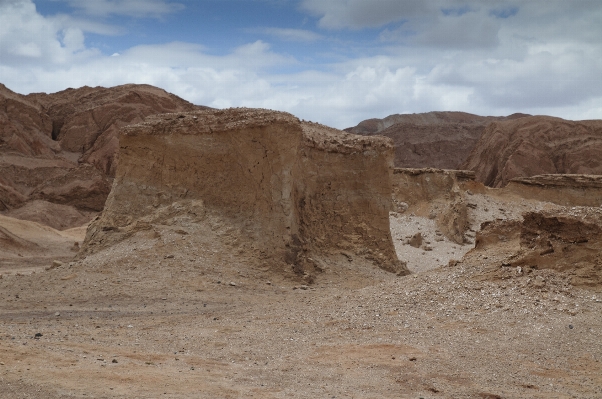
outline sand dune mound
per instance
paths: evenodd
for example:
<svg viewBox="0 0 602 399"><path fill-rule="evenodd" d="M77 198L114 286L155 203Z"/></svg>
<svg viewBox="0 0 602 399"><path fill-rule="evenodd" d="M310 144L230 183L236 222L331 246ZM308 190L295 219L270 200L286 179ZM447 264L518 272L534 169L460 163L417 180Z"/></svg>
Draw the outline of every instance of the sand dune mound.
<svg viewBox="0 0 602 399"><path fill-rule="evenodd" d="M149 118L143 123L124 128L120 141L119 164L115 182L101 217L92 223L86 238L83 255L95 253L152 226L158 222L184 226L188 223L227 226L229 239L240 243L240 251L251 259L263 259L262 263L286 263L298 274L313 275L321 270L321 260L345 252L351 261L357 258L370 261L384 269L402 274L408 273L404 265L397 259L390 234L388 214L391 204L392 145L388 139L357 136L316 124L302 123L290 114L264 110L230 109L171 114Z"/></svg>
<svg viewBox="0 0 602 399"><path fill-rule="evenodd" d="M509 121L503 121L491 123L466 161L461 168L475 171L477 179L490 187L503 187L514 178L548 174L583 174L598 175L602 174L602 121L569 121L558 118L542 116L532 116Z"/></svg>

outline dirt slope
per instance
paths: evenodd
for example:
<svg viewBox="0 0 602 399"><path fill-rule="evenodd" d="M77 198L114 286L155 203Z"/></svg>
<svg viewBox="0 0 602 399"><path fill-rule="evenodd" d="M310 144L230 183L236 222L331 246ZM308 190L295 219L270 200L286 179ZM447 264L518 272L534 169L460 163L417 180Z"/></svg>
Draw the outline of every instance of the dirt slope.
<svg viewBox="0 0 602 399"><path fill-rule="evenodd" d="M602 121L571 121L545 116L532 116L509 121L494 122L490 124L470 155L460 167L475 171L478 180L492 187L503 187L513 178L547 174L583 174L602 175Z"/></svg>
<svg viewBox="0 0 602 399"><path fill-rule="evenodd" d="M383 119L369 119L361 122L354 127L345 130L356 134L369 135L382 135L393 139L395 146L395 166L401 168L428 168L457 169L470 153L484 131L486 126L493 121L513 119L525 116L524 114L516 114L506 117L486 117L460 112L431 112L419 114L401 114L391 115Z"/></svg>

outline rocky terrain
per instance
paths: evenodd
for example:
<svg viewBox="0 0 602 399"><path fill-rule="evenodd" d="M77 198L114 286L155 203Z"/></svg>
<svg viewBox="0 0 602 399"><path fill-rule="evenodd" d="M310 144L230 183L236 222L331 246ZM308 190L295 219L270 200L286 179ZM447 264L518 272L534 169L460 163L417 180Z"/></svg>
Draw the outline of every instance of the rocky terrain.
<svg viewBox="0 0 602 399"><path fill-rule="evenodd" d="M356 126L345 130L349 132L364 135L380 135L388 137L394 141L395 149L395 166L401 168L428 168L457 169L466 159L473 149L484 132L487 125L495 121L512 120L527 116L523 114L515 114L505 117L486 117L460 112L430 112L419 114L395 114L382 119L369 119L361 122Z"/></svg>
<svg viewBox="0 0 602 399"><path fill-rule="evenodd" d="M302 398L602 398L602 212L599 175L546 175L515 179L504 188L491 188L478 181L476 171L393 168L393 143L387 138L357 136L299 120L292 115L264 110L236 109L219 111L177 111L120 129L115 178L104 211L88 225L69 230L70 224L89 220L81 205L28 198L23 207L9 210L45 209L34 222L0 214L0 397L83 398L215 397ZM70 222L56 216L63 209L69 208ZM54 159L52 154L27 158Z"/></svg>
<svg viewBox="0 0 602 399"><path fill-rule="evenodd" d="M547 174L582 174L597 175L602 174L602 121L571 121L545 116L532 116L509 121L494 122L489 125L470 155L460 167L475 171L478 180L491 187L503 187L513 178Z"/></svg>
<svg viewBox="0 0 602 399"><path fill-rule="evenodd" d="M602 164L599 155L602 151L602 121L570 121L552 117L515 114L505 117L485 117L459 112L431 112L422 114L401 114L391 115L383 119L368 119L345 131L363 135L382 135L393 139L395 147L395 165L399 168L430 168L470 170L475 172L476 180L492 187L503 187L513 179L527 178L535 175L572 174L595 175L602 174Z"/></svg>
<svg viewBox="0 0 602 399"><path fill-rule="evenodd" d="M88 221L103 208L115 172L118 144L117 133L120 128L129 124L141 122L146 116L159 113L194 110L200 108L160 89L146 85L124 85L111 88L85 87L49 94L40 93L25 95L16 94L0 84L0 211L5 215L44 223L59 229L81 226L82 220Z"/></svg>

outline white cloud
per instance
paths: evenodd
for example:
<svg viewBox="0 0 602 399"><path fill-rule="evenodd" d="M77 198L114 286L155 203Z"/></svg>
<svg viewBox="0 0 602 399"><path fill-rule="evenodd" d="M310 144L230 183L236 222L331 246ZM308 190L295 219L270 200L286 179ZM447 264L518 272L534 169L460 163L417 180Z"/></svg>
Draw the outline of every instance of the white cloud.
<svg viewBox="0 0 602 399"><path fill-rule="evenodd" d="M319 26L330 29L349 28L356 29L368 27L378 27L407 18L432 13L433 9L432 2L417 0L378 0L377 2L369 0L303 0L300 7L319 17Z"/></svg>
<svg viewBox="0 0 602 399"><path fill-rule="evenodd" d="M570 118L602 118L602 43L594 38L602 37L602 12L585 1L561 7L561 2L545 8L539 1L521 3L516 11L509 2L448 2L444 13L440 2L406 2L382 0L383 6L364 18L361 12L369 2L354 0L305 1L302 6L326 10L329 17L320 23L325 27L358 29L364 26L383 26L389 21L406 21L380 34L387 42L373 41L375 55L344 59L336 63L319 63L309 66L290 56L275 52L267 42L250 37L249 42L222 55L214 55L201 44L178 42L135 46L110 56L86 46L85 33L115 34L118 28L107 25L96 25L68 16L42 17L29 0L0 0L0 82L21 93L58 91L70 87L145 83L155 85L195 103L217 107L238 106L262 107L288 111L302 118L342 128L354 125L364 119L397 113L439 110L459 110L486 115L501 115L516 112L547 114ZM271 28L263 33L286 39L311 40L322 34L307 30ZM404 10L397 10L398 4L406 6Z"/></svg>
<svg viewBox="0 0 602 399"><path fill-rule="evenodd" d="M112 15L122 15L139 18L157 18L167 14L183 10L185 5L173 2L168 2L161 0L64 0L71 6L88 15L105 17Z"/></svg>
<svg viewBox="0 0 602 399"><path fill-rule="evenodd" d="M281 40L289 41L304 42L313 42L324 38L324 36L310 30L296 29L272 28L263 28L255 30L255 31L276 37Z"/></svg>

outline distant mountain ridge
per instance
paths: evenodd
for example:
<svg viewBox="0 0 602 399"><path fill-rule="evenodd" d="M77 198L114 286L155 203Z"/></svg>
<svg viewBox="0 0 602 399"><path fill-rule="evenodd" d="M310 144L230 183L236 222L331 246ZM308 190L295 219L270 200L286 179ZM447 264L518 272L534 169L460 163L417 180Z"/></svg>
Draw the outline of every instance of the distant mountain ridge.
<svg viewBox="0 0 602 399"><path fill-rule="evenodd" d="M511 120L529 116L525 114L515 114L504 117L482 116L461 112L445 112L441 111L416 114L394 114L382 119L375 118L362 121L356 126L345 130L352 133L364 135L381 135L391 138L394 142L396 150L395 157L395 166L417 168L431 167L446 169L457 169L461 163L465 161L489 123L496 121Z"/></svg>
<svg viewBox="0 0 602 399"><path fill-rule="evenodd" d="M572 121L546 116L531 116L519 119L495 122L488 126L468 158L460 167L475 171L478 180L491 187L504 187L511 179L537 175L554 174L571 174L602 175L602 120Z"/></svg>

